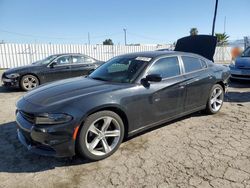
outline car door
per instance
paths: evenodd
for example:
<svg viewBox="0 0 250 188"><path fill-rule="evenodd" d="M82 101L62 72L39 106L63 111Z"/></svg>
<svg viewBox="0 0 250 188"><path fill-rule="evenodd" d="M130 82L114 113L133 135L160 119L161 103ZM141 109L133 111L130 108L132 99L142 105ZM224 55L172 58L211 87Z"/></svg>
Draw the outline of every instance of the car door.
<svg viewBox="0 0 250 188"><path fill-rule="evenodd" d="M153 115L148 120L148 124L153 123L151 122L156 122L169 119L183 112L184 108L185 92L185 86L182 84L185 80L181 73L181 71L178 56L171 57L165 57L158 60L151 66L146 75L155 74L159 74L163 77L161 82L151 82L149 89L148 87L149 93L148 98L149 106Z"/></svg>
<svg viewBox="0 0 250 188"><path fill-rule="evenodd" d="M185 101L185 105L184 110L187 111L194 110L192 109L198 108L206 104L210 90L212 86L211 78L212 79L213 79L208 68L207 67L205 60L200 59L200 58L189 56L183 56L181 57L185 74L184 73L185 80L186 78L185 84L187 92Z"/></svg>
<svg viewBox="0 0 250 188"><path fill-rule="evenodd" d="M64 79L72 77L71 74L71 61L72 63L71 56L69 55L62 55L57 58L47 66L47 69L43 72L43 76L45 77L46 82L54 81L57 80Z"/></svg>
<svg viewBox="0 0 250 188"><path fill-rule="evenodd" d="M93 70L96 68L95 63L94 65L95 60L87 56L79 55L72 55L72 62L71 71L72 77L83 76L83 75L87 75Z"/></svg>

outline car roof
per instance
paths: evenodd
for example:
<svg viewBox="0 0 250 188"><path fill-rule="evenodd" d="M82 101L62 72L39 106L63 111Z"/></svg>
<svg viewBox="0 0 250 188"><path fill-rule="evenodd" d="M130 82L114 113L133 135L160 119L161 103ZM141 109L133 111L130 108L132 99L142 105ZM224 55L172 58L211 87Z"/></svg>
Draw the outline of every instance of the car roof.
<svg viewBox="0 0 250 188"><path fill-rule="evenodd" d="M69 55L84 55L80 53L59 53L57 54L52 54L56 56Z"/></svg>
<svg viewBox="0 0 250 188"><path fill-rule="evenodd" d="M206 58L197 54L190 53L186 52L170 51L147 51L145 52L138 52L126 54L119 56L122 57L127 57L131 58L136 57L146 57L154 59L157 58L164 56L170 56L175 55L177 56L179 55L186 56L184 55L188 56L192 56L198 58L206 59Z"/></svg>

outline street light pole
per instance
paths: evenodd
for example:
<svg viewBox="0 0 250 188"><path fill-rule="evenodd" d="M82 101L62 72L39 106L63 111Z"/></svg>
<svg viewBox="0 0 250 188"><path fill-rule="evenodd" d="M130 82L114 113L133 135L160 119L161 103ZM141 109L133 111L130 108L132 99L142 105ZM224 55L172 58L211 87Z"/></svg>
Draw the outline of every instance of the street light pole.
<svg viewBox="0 0 250 188"><path fill-rule="evenodd" d="M90 46L90 33L88 31L88 43Z"/></svg>
<svg viewBox="0 0 250 188"><path fill-rule="evenodd" d="M126 31L128 30L124 28L123 30L124 32L124 42L126 47L127 43L127 36L125 35L127 35Z"/></svg>
<svg viewBox="0 0 250 188"><path fill-rule="evenodd" d="M218 1L219 0L216 0L215 8L213 21L212 32L212 36L214 36L215 25L217 13Z"/></svg>

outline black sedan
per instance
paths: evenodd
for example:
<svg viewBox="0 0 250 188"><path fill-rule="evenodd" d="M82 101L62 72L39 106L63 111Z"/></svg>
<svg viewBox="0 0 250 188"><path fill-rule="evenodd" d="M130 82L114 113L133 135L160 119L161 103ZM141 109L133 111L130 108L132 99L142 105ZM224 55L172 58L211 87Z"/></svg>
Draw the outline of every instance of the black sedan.
<svg viewBox="0 0 250 188"><path fill-rule="evenodd" d="M65 157L66 156L73 156L77 152L82 156L92 160L99 160L107 157L116 151L124 138L135 134L149 128L194 112L203 110L209 114L216 114L221 108L223 103L224 95L230 75L228 67L217 65L203 56L190 53L174 51L154 51L129 54L116 57L103 64L87 77L80 77L56 82L40 87L25 94L17 103L17 110L16 117L18 138L30 151L44 155Z"/></svg>
<svg viewBox="0 0 250 188"><path fill-rule="evenodd" d="M42 84L53 81L68 78L80 76L88 74L99 66L102 62L88 56L79 54L55 54L57 55L52 55L42 60L32 63L31 65L10 69L3 73L2 77L2 81L4 86L14 87L18 87L26 91L30 90Z"/></svg>

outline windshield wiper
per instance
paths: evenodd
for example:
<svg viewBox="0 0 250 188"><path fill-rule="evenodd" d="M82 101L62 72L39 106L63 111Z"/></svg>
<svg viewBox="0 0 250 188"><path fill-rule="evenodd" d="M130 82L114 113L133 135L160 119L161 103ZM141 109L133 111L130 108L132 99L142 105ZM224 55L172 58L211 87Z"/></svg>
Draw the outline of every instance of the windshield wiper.
<svg viewBox="0 0 250 188"><path fill-rule="evenodd" d="M96 80L107 81L109 80L99 77L89 77Z"/></svg>

